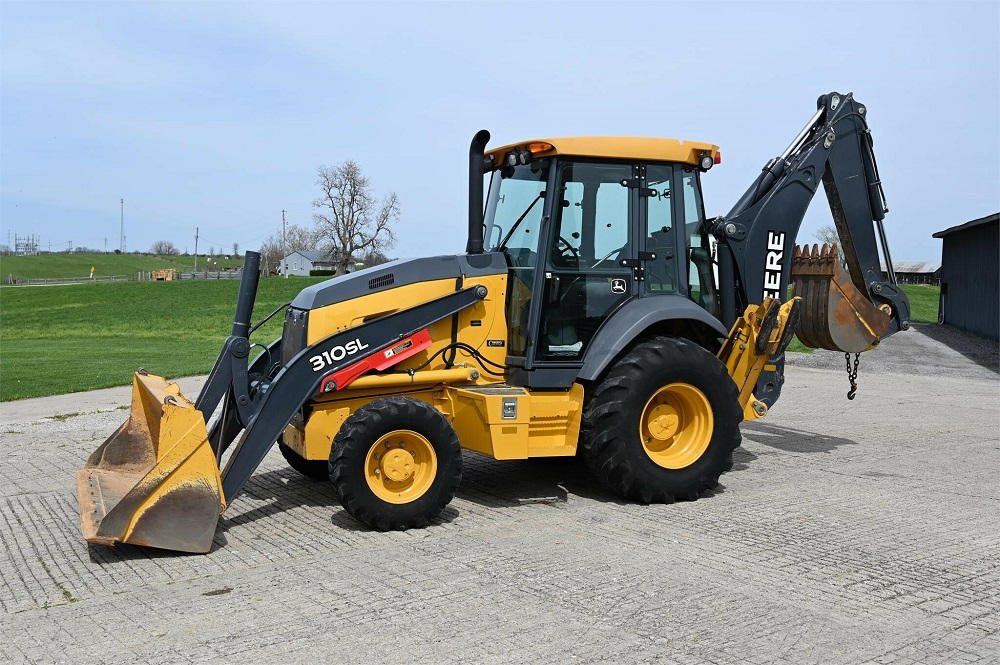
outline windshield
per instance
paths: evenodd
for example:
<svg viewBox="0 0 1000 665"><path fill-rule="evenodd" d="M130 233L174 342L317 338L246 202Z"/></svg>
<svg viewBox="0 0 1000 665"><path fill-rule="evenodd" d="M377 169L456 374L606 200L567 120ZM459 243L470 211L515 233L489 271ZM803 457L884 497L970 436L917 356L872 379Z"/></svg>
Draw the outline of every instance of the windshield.
<svg viewBox="0 0 1000 665"><path fill-rule="evenodd" d="M515 265L533 265L529 255L533 256L537 251L540 225L545 202L545 191L549 170L549 159L541 159L522 166L499 168L486 177L489 188L485 214L485 244L491 252L505 250Z"/></svg>

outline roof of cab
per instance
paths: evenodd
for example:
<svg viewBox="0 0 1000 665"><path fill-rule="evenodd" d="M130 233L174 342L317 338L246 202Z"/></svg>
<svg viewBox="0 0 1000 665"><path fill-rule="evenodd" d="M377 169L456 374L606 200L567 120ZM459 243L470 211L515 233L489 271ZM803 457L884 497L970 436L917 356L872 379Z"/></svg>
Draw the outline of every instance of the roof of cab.
<svg viewBox="0 0 1000 665"><path fill-rule="evenodd" d="M663 138L598 136L594 137L575 137L535 139L486 150L485 155L494 157L494 163L499 163L511 149L523 149L532 144L549 144L553 149L531 152L536 157L559 155L628 160L682 162L696 165L702 154L706 151L715 158L719 151L719 147L710 143Z"/></svg>

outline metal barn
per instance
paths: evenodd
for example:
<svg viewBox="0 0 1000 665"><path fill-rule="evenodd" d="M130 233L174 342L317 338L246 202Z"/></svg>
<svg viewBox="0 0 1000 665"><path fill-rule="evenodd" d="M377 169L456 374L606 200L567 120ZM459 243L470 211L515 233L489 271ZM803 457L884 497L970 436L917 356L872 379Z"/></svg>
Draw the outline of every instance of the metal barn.
<svg viewBox="0 0 1000 665"><path fill-rule="evenodd" d="M941 297L939 307L939 321L980 336L1000 341L1000 212L944 230L932 236L943 239L941 283Z"/></svg>

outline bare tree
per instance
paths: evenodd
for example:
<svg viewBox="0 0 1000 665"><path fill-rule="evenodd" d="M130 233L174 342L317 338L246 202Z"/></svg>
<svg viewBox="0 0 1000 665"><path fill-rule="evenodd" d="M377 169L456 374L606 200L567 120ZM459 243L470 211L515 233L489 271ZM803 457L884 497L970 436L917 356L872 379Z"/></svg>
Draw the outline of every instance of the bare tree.
<svg viewBox="0 0 1000 665"><path fill-rule="evenodd" d="M179 253L175 245L169 241L161 240L153 243L151 247L150 253L155 255L168 256L178 255Z"/></svg>
<svg viewBox="0 0 1000 665"><path fill-rule="evenodd" d="M382 264L393 260L385 255L384 253L376 249L372 249L368 251L361 257L360 262L367 268Z"/></svg>
<svg viewBox="0 0 1000 665"><path fill-rule="evenodd" d="M834 225L826 225L817 230L814 234L821 244L826 244L832 246L837 245L841 264L847 267L846 259L837 229Z"/></svg>
<svg viewBox="0 0 1000 665"><path fill-rule="evenodd" d="M285 255L285 244L289 255L294 251L312 250L316 249L317 241L316 232L296 225L292 224L287 226L284 241L280 229L265 240L260 249L261 258L265 273L277 272L282 259Z"/></svg>
<svg viewBox="0 0 1000 665"><path fill-rule="evenodd" d="M832 246L836 244L839 248L840 244L839 235L835 226L831 225L827 225L818 229L814 234L821 244L826 244Z"/></svg>
<svg viewBox="0 0 1000 665"><path fill-rule="evenodd" d="M358 164L350 160L333 167L322 166L317 169L319 185L323 194L312 203L316 211L313 216L325 250L335 257L336 275L348 272L356 252L382 252L393 247L396 241L390 225L398 219L400 208L397 194L393 191L379 202L374 198L368 178L364 176Z"/></svg>
<svg viewBox="0 0 1000 665"><path fill-rule="evenodd" d="M233 254L235 257L239 257L239 243L235 242L234 242L232 246L233 250Z"/></svg>

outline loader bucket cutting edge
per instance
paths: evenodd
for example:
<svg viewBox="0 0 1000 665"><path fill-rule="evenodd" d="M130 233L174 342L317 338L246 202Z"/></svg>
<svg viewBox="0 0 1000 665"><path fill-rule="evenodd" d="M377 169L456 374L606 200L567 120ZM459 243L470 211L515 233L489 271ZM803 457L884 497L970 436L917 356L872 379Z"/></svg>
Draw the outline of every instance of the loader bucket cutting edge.
<svg viewBox="0 0 1000 665"><path fill-rule="evenodd" d="M77 476L82 532L88 542L109 545L119 542L194 553L208 552L211 547L219 517L225 506L219 468L209 441L204 416L180 392L175 384L169 384L161 377L136 373L134 377L131 410L128 420L92 454Z"/></svg>
<svg viewBox="0 0 1000 665"><path fill-rule="evenodd" d="M840 260L837 245L830 247L824 244L821 250L815 244L812 249L796 246L792 266L792 279L795 295L803 299L801 318L796 335L807 347L854 353L868 350L884 336L890 324L890 316L871 301L868 296L856 287Z"/></svg>

